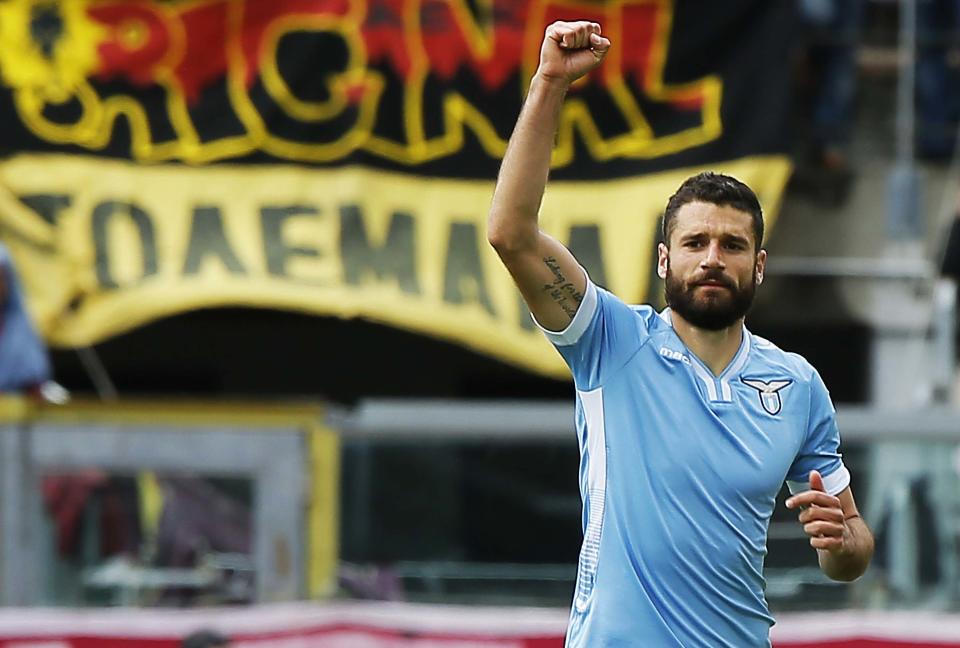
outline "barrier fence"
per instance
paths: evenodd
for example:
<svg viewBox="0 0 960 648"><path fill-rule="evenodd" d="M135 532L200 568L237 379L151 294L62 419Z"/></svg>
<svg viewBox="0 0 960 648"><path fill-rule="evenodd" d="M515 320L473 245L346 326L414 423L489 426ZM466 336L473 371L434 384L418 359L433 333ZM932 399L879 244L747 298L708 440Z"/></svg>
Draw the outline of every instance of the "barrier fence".
<svg viewBox="0 0 960 648"><path fill-rule="evenodd" d="M486 465L464 461L456 452L504 447L512 456L534 448L541 460L565 447L575 467L570 404L369 401L344 411L312 406L163 404L110 406L78 404L39 411L12 408L0 429L0 464L3 468L0 580L0 610L0 648L173 647L185 633L207 625L235 635L240 646L534 646L561 646L571 583L558 564L500 565L467 555L460 561L443 554L462 547L433 536L479 514L480 496L466 504L439 497L456 489L450 478L473 466L477 488L523 492L530 485L502 472L478 477ZM766 590L780 621L773 633L776 647L960 646L960 617L892 612L797 615L797 610L834 610L842 607L958 609L957 540L960 527L960 416L946 408L906 411L841 408L840 425L858 463L863 507L885 542L867 576L851 588L809 579L807 562L794 564L794 555L814 561L793 520L772 523ZM42 477L59 471L91 469L132 473L190 470L214 478L241 478L251 485L249 548L240 565L253 574L255 608L178 610L76 609L89 604L157 604L141 594L211 575L202 568L165 571L147 561L127 566L96 560L75 575L79 596L69 599L52 569L56 562L39 498ZM347 550L361 557L360 565L386 564L392 581L391 597L420 604L292 604L283 601L326 596L343 586ZM576 492L559 497L547 489L529 494L534 505L521 510L577 521ZM383 472L378 452L401 457L403 482ZM509 599L517 608L451 607L451 603L505 604ZM400 499L401 491L427 488L429 497ZM380 555L395 540L400 541L399 558ZM420 541L429 535L439 558L425 553ZM91 591L113 591L110 601L90 599ZM380 519L384 503L403 512ZM447 458L438 477L429 467ZM61 610L33 608L29 605L65 605ZM141 509L156 508L142 493ZM340 454L348 458L341 483ZM403 557L411 546L424 555ZM415 498L422 509L405 510Z"/></svg>
<svg viewBox="0 0 960 648"><path fill-rule="evenodd" d="M400 603L270 604L239 609L145 610L8 609L0 611L0 648L175 648L184 635L200 629L213 629L232 637L235 648L562 648L567 610L544 608L506 608L443 606ZM839 612L779 615L771 634L774 648L939 648L960 647L960 616L917 612Z"/></svg>
<svg viewBox="0 0 960 648"><path fill-rule="evenodd" d="M57 555L61 539L55 540L44 512L63 503L41 502L41 492L56 489L46 478L67 474L73 479L63 489L69 499L84 486L82 480L88 474L155 475L200 475L246 482L252 487L248 524L223 531L249 537L236 539L243 548L243 568L255 573L253 600L264 602L288 601L328 594L335 589L337 550L338 437L322 425L322 413L313 406L177 403L72 404L64 407L34 409L15 400L0 401L0 472L3 486L0 504L0 604L18 606L41 605L77 605L92 602L66 593L70 590L109 589L118 594L102 603L144 603L137 595L159 578L167 586L195 586L204 573L179 569L149 570L94 556L74 578L63 579L63 561ZM233 521L238 515L215 517L216 502L200 500L192 506L207 528L193 531L202 540L210 525ZM103 545L101 537L77 541L97 553ZM91 520L73 520L74 527L98 527L96 512ZM97 505L94 497L83 504L84 514ZM139 509L147 508L144 493L140 493ZM186 516L173 524L186 525Z"/></svg>

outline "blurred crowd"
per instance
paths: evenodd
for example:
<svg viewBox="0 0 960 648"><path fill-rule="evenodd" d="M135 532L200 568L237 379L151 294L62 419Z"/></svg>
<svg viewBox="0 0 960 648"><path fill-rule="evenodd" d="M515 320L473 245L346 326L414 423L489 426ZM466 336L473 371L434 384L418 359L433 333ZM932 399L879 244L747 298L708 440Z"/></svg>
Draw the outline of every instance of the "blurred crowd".
<svg viewBox="0 0 960 648"><path fill-rule="evenodd" d="M805 119L809 128L811 147L807 154L815 162L830 168L845 168L849 163L849 146L856 116L859 80L865 69L897 65L897 58L881 55L884 48L891 50L897 46L901 3L860 0L798 0L805 35L800 75L801 95L805 96ZM960 2L956 0L916 0L916 42L915 61L916 153L922 160L948 161L953 155L960 108L960 82L958 51L960 28Z"/></svg>

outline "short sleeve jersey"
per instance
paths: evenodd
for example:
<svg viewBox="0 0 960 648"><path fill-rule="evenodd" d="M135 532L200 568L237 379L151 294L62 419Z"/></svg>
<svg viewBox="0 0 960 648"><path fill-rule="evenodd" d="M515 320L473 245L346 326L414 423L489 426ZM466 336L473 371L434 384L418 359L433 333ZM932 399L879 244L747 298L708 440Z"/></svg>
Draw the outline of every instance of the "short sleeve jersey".
<svg viewBox="0 0 960 648"><path fill-rule="evenodd" d="M764 597L763 563L766 552L766 532L778 492L786 480L793 490L806 490L809 471L818 469L830 494L837 494L849 485L849 474L841 459L835 412L822 379L807 361L743 330L741 346L725 370L717 377L686 348L671 326L669 310L659 313L647 306L629 306L610 293L589 282L583 302L567 330L546 333L571 368L576 386L576 419L581 458L580 473L584 535L566 646L628 646L740 648L769 646L769 629L773 622Z"/></svg>

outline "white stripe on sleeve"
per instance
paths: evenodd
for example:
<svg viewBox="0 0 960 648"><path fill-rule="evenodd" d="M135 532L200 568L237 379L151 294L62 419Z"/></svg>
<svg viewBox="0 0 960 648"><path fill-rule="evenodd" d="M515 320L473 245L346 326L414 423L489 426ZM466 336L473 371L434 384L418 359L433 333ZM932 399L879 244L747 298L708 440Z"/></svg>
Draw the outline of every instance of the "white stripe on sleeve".
<svg viewBox="0 0 960 648"><path fill-rule="evenodd" d="M851 478L848 469L841 463L841 467L828 475L822 476L826 492L832 495L837 495L849 486ZM791 494L795 494L809 490L809 482L804 482L786 481Z"/></svg>
<svg viewBox="0 0 960 648"><path fill-rule="evenodd" d="M567 346L575 344L587 329L592 320L598 306L597 288L587 275L586 290L582 301L569 325L563 331L551 331L545 328L531 315L534 322L553 344L559 346Z"/></svg>

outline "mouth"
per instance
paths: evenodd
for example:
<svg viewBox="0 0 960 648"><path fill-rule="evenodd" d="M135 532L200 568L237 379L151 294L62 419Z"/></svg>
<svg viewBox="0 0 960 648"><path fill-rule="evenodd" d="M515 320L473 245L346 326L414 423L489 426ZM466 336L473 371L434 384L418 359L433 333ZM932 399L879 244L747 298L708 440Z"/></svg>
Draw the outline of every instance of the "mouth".
<svg viewBox="0 0 960 648"><path fill-rule="evenodd" d="M708 280L694 283L694 287L731 290L731 287L725 282L717 280Z"/></svg>

